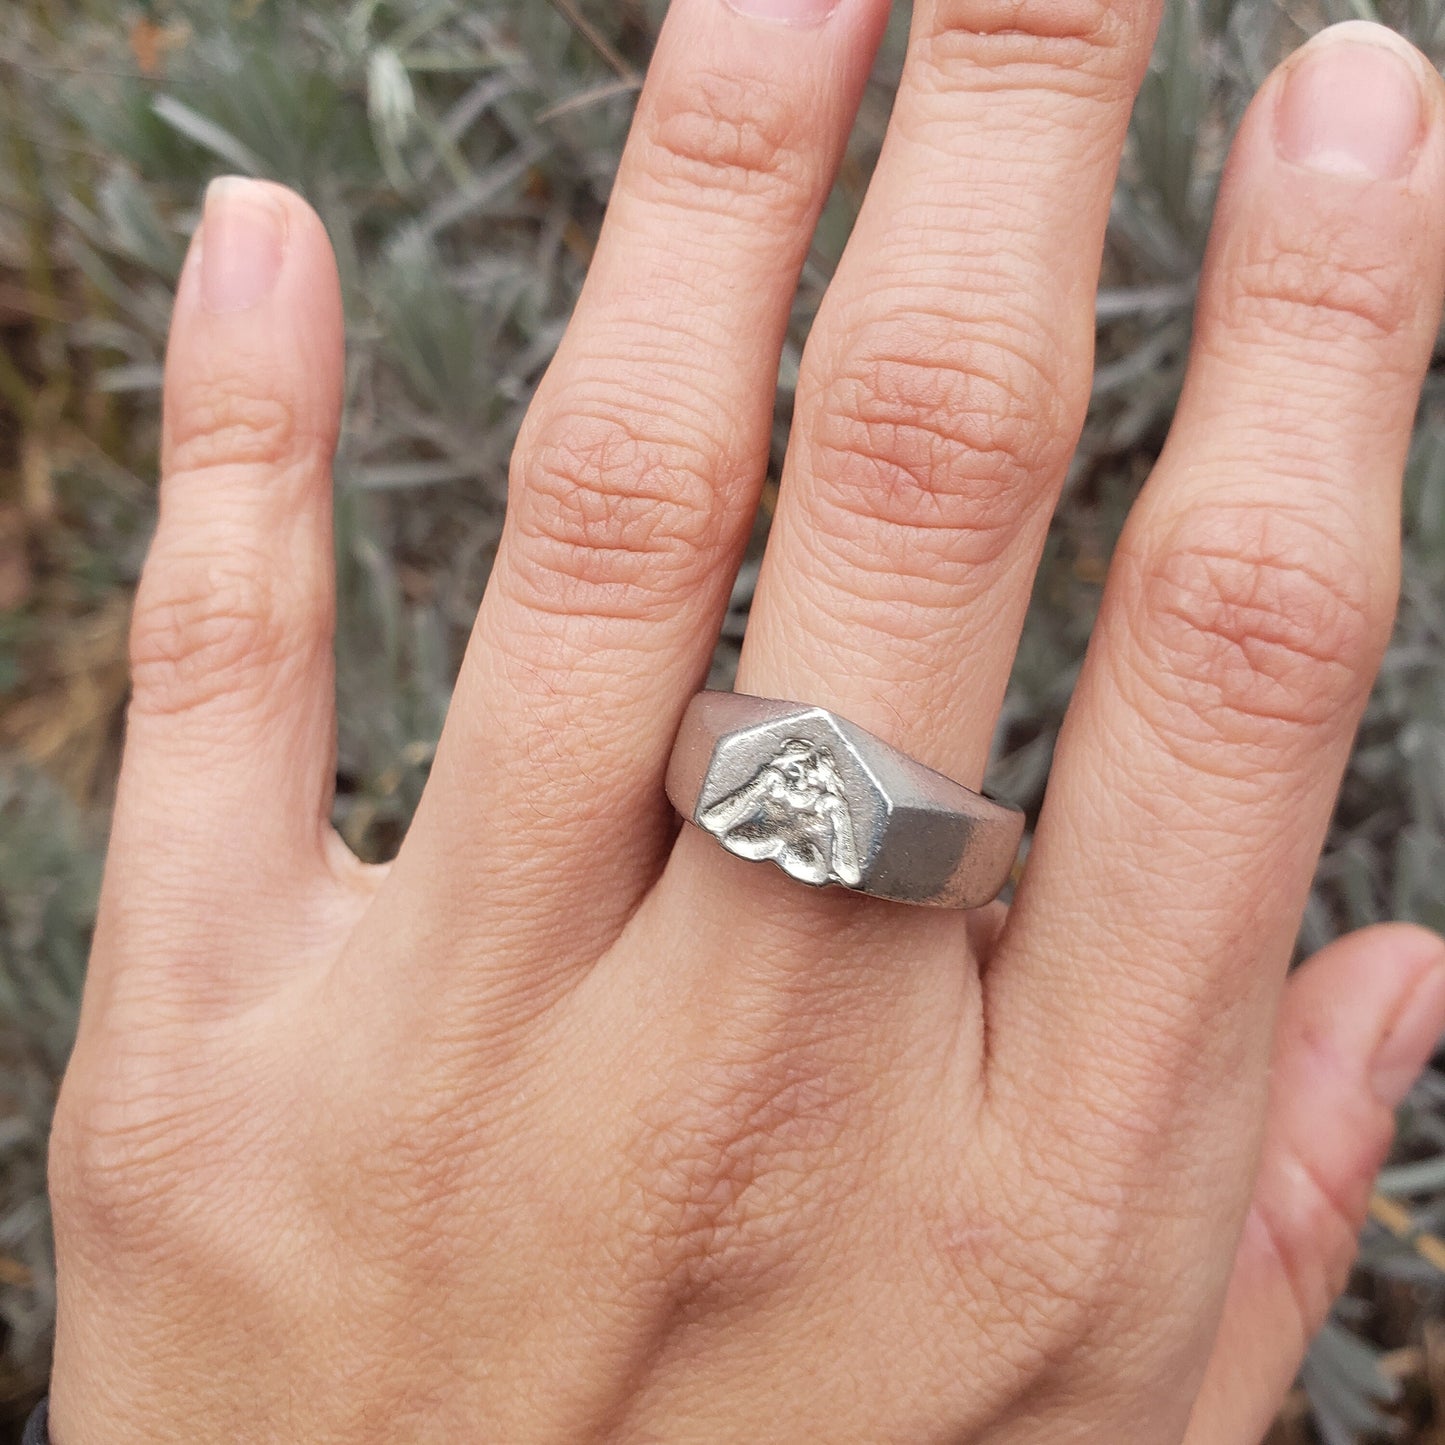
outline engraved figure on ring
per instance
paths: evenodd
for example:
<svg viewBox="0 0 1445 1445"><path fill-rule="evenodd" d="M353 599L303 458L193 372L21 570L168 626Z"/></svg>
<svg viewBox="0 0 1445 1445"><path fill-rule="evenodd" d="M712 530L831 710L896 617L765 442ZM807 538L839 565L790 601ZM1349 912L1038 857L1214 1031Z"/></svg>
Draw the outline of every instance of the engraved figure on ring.
<svg viewBox="0 0 1445 1445"><path fill-rule="evenodd" d="M747 784L703 810L698 821L733 853L750 860L771 860L799 881L815 885L837 882L856 888L861 882L854 831L846 794L830 749L802 739L790 738Z"/></svg>

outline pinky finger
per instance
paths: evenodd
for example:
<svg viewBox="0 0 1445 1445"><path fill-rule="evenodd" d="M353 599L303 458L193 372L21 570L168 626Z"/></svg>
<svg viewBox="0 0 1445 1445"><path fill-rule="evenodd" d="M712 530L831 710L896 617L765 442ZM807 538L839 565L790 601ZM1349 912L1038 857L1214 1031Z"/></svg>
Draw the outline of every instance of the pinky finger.
<svg viewBox="0 0 1445 1445"><path fill-rule="evenodd" d="M247 958L284 959L309 910L309 892L326 873L335 725L332 649L334 590L331 530L331 465L342 395L342 309L333 255L320 219L299 196L275 184L227 179L213 184L179 284L167 357L159 524L137 594L131 633L132 700L87 1007L117 969L134 979L139 993L214 992L227 972L217 945L245 941Z"/></svg>
<svg viewBox="0 0 1445 1445"><path fill-rule="evenodd" d="M1219 1332L1184 1445L1246 1445L1263 1438L1315 1332L1321 1327L1353 1264L1374 1178L1393 1137L1393 1113L1445 1031L1445 949L1433 934L1406 926L1382 926L1351 935L1326 948L1293 977L1286 991L1277 1030L1266 1136L1253 1199L1237 1255Z"/></svg>

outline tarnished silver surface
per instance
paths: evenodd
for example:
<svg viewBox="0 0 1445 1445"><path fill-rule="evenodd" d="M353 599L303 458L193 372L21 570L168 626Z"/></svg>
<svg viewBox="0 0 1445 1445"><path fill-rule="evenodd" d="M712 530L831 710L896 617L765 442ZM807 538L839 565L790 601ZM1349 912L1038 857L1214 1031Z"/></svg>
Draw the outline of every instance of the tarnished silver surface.
<svg viewBox="0 0 1445 1445"><path fill-rule="evenodd" d="M791 702L711 691L698 694L684 716L667 774L667 794L681 815L741 858L771 861L797 880L815 886L836 885L901 902L966 909L980 907L995 897L1009 878L1025 823L1022 812L968 789L906 756L865 730L827 710Z"/></svg>

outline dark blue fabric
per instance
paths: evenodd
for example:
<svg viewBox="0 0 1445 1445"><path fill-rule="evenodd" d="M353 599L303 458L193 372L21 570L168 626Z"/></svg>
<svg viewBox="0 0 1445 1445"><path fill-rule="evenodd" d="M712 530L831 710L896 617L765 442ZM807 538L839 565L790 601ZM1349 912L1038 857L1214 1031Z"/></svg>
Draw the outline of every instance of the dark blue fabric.
<svg viewBox="0 0 1445 1445"><path fill-rule="evenodd" d="M42 1401L29 1418L20 1445L48 1445L49 1438L47 1429L48 1407L47 1401Z"/></svg>

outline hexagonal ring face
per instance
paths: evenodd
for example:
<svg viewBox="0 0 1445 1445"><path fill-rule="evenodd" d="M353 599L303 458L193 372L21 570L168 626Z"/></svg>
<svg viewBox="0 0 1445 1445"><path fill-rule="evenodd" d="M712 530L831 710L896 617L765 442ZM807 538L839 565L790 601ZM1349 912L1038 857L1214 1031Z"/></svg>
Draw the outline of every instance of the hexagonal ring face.
<svg viewBox="0 0 1445 1445"><path fill-rule="evenodd" d="M825 710L813 709L732 732L719 739L701 786L695 810L695 821L735 855L752 860L770 860L794 878L815 887L835 883L856 889L862 886L865 868L874 858L891 803L860 752Z"/></svg>
<svg viewBox="0 0 1445 1445"><path fill-rule="evenodd" d="M695 697L685 713L667 770L667 794L684 818L705 831L736 857L770 862L810 886L836 885L900 902L956 908L975 908L995 897L1007 880L1022 835L1023 815L920 764L857 725L821 707L709 690Z"/></svg>

